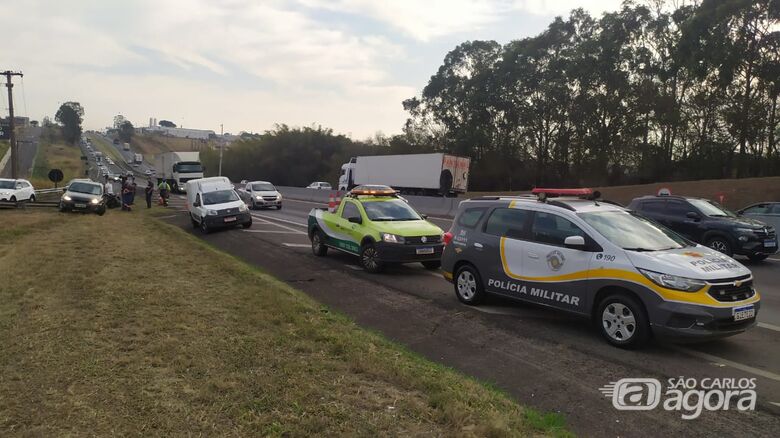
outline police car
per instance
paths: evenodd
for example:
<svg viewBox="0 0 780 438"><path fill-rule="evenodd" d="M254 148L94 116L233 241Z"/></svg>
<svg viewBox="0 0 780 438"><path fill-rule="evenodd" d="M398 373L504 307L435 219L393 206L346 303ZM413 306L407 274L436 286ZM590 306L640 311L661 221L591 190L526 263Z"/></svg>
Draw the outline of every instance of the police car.
<svg viewBox="0 0 780 438"><path fill-rule="evenodd" d="M709 248L693 243L661 225L613 203L596 199L599 194L588 189L535 189L536 196L518 197L482 197L462 202L451 230L444 235L445 248L442 258L443 277L453 283L457 298L465 304L476 305L489 293L531 302L579 314L593 319L608 342L616 346L627 348L639 346L653 336L677 339L706 339L735 335L755 326L761 298L753 286L753 277L748 269L731 258Z"/></svg>

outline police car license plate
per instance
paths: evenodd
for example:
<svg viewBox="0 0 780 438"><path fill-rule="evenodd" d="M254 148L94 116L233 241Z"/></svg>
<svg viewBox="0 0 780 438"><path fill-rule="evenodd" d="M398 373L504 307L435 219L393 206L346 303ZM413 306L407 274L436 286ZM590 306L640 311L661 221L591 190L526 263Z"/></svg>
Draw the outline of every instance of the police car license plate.
<svg viewBox="0 0 780 438"><path fill-rule="evenodd" d="M755 317L755 307L752 305L748 305L746 306L736 307L732 309L733 311L734 321L739 321Z"/></svg>
<svg viewBox="0 0 780 438"><path fill-rule="evenodd" d="M776 247L777 245L776 241L771 239L767 239L766 241L765 239L764 246L767 247Z"/></svg>
<svg viewBox="0 0 780 438"><path fill-rule="evenodd" d="M225 219L224 217L224 222L231 222L236 221L236 217L226 217Z"/></svg>
<svg viewBox="0 0 780 438"><path fill-rule="evenodd" d="M420 255L427 254L433 254L434 252L434 248L430 247L426 247L428 248L420 248L416 249L416 254Z"/></svg>
<svg viewBox="0 0 780 438"><path fill-rule="evenodd" d="M80 203L76 203L75 206L77 208L86 208L86 204Z"/></svg>

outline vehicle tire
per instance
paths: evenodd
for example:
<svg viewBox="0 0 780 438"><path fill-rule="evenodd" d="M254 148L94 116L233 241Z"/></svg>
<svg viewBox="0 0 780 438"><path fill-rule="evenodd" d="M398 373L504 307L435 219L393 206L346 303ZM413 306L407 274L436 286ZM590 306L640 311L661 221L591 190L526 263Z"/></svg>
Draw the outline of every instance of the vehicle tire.
<svg viewBox="0 0 780 438"><path fill-rule="evenodd" d="M441 261L439 260L436 260L432 261L427 261L421 262L425 269L431 270L435 270L440 268L441 266Z"/></svg>
<svg viewBox="0 0 780 438"><path fill-rule="evenodd" d="M211 231L206 222L205 218L201 218L200 224L200 229L203 234L209 234L210 230Z"/></svg>
<svg viewBox="0 0 780 438"><path fill-rule="evenodd" d="M315 230L311 236L311 243L312 251L315 256L326 256L328 251L328 247L324 243L324 238L322 234L319 230Z"/></svg>
<svg viewBox="0 0 780 438"><path fill-rule="evenodd" d="M706 246L711 248L728 256L732 256L733 252L732 251L731 245L725 237L717 236L708 240Z"/></svg>
<svg viewBox="0 0 780 438"><path fill-rule="evenodd" d="M8 200L11 202L16 202L17 200L15 196L10 196L12 197Z"/></svg>
<svg viewBox="0 0 780 438"><path fill-rule="evenodd" d="M620 348L631 349L642 346L649 340L651 332L648 318L644 309L633 297L619 293L609 295L602 300L597 308L596 320L599 326L602 336L612 345Z"/></svg>
<svg viewBox="0 0 780 438"><path fill-rule="evenodd" d="M751 254L753 255L748 255L749 260L753 262L759 262L764 260L768 258L769 254Z"/></svg>
<svg viewBox="0 0 780 438"><path fill-rule="evenodd" d="M250 221L242 224L242 226L244 229L248 229L251 228L252 224L252 223L251 219Z"/></svg>
<svg viewBox="0 0 780 438"><path fill-rule="evenodd" d="M360 262L362 267L369 273L377 273L382 271L384 267L382 262L379 259L379 253L374 244L370 242L361 246L360 253Z"/></svg>
<svg viewBox="0 0 780 438"><path fill-rule="evenodd" d="M481 278L477 270L474 266L466 264L459 268L455 274L454 289L456 296L460 302L469 305L476 305L484 301L485 293Z"/></svg>
<svg viewBox="0 0 780 438"><path fill-rule="evenodd" d="M197 229L199 227L199 223L196 221L192 215L190 215L191 221L193 228Z"/></svg>
<svg viewBox="0 0 780 438"><path fill-rule="evenodd" d="M35 202L35 195L31 195L29 199L27 200L30 202Z"/></svg>
<svg viewBox="0 0 780 438"><path fill-rule="evenodd" d="M103 206L101 207L100 207L95 211L97 215L102 216L105 214L106 210L107 209Z"/></svg>
<svg viewBox="0 0 780 438"><path fill-rule="evenodd" d="M276 208L278 209L276 210L281 210L282 209L282 205L278 205Z"/></svg>
<svg viewBox="0 0 780 438"><path fill-rule="evenodd" d="M257 206L254 199L252 199L250 207L251 210L257 210Z"/></svg>
<svg viewBox="0 0 780 438"><path fill-rule="evenodd" d="M59 211L64 213L65 211L66 213L66 209L63 203L61 202L58 207Z"/></svg>

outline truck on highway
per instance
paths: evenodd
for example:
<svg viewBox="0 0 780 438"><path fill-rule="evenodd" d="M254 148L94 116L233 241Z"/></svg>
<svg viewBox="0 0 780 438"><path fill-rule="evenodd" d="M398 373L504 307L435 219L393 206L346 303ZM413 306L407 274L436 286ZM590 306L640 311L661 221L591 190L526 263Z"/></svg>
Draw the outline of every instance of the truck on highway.
<svg viewBox="0 0 780 438"><path fill-rule="evenodd" d="M433 196L456 196L467 191L470 162L469 158L440 153L423 154L387 155L352 157L349 162L342 165L339 180L339 190L350 190L358 185L388 185L404 194L410 195Z"/></svg>
<svg viewBox="0 0 780 438"><path fill-rule="evenodd" d="M143 158L142 154L135 153L134 156L133 162L136 164L142 164L143 160Z"/></svg>
<svg viewBox="0 0 780 438"><path fill-rule="evenodd" d="M123 145L123 149L124 151L128 151L132 150L130 148L130 144L126 142Z"/></svg>
<svg viewBox="0 0 780 438"><path fill-rule="evenodd" d="M103 159L103 153L100 151L95 151L94 154L95 162L98 163L102 163Z"/></svg>
<svg viewBox="0 0 780 438"><path fill-rule="evenodd" d="M164 180L167 181L173 191L183 192L186 191L186 181L203 178L203 173L204 169L199 160L199 152L166 152L155 156L154 162L158 184Z"/></svg>

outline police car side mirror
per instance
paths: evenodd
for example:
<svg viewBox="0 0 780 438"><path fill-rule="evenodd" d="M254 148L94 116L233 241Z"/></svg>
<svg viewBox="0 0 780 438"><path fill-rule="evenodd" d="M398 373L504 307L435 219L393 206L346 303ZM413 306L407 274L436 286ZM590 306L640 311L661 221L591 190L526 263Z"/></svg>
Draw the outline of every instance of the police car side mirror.
<svg viewBox="0 0 780 438"><path fill-rule="evenodd" d="M585 250L585 241L584 237L580 236L567 236L563 244L568 248L581 250Z"/></svg>
<svg viewBox="0 0 780 438"><path fill-rule="evenodd" d="M362 218L357 216L353 217L348 218L348 221L352 223L359 224L363 223L362 222Z"/></svg>

